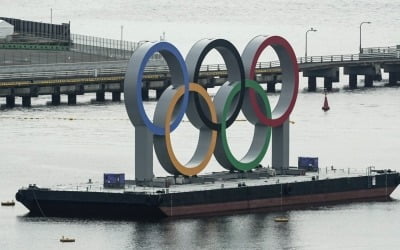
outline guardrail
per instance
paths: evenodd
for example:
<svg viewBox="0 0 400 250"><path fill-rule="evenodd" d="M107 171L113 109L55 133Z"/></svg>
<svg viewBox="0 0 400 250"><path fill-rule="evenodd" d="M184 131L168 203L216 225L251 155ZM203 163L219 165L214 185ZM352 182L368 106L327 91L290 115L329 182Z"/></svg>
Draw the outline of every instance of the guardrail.
<svg viewBox="0 0 400 250"><path fill-rule="evenodd" d="M50 40L45 43L41 43L33 39L44 39L42 38L24 34L30 37L30 41L25 43L17 43L12 41L0 43L0 52L0 65L28 65L43 64L66 63L89 62L111 61L120 60L129 60L134 50L135 50L147 41L134 42L96 37L76 34L70 34L71 40L66 43L61 44ZM164 60L160 54L156 53L151 58L152 61L162 61Z"/></svg>
<svg viewBox="0 0 400 250"><path fill-rule="evenodd" d="M297 58L298 65L299 64L324 63L330 63L358 61L362 61L388 59L394 59L399 58L399 54L392 51L387 52L377 53L356 54L338 55L316 56L303 57ZM273 61L267 62L261 64L270 68L276 67L280 67L280 61Z"/></svg>
<svg viewBox="0 0 400 250"><path fill-rule="evenodd" d="M18 43L0 43L0 49L10 49L29 50L40 50L59 51L65 51L69 50L69 46L57 45L35 44L23 43L24 44Z"/></svg>
<svg viewBox="0 0 400 250"><path fill-rule="evenodd" d="M391 54L392 53L396 53L396 51L400 49L398 46L389 46L387 47L374 47L362 48L361 53L362 54L378 54L387 53Z"/></svg>
<svg viewBox="0 0 400 250"><path fill-rule="evenodd" d="M96 55L103 56L112 60L118 59L121 60L129 60L133 52L143 44L148 41L133 42L122 40L110 39L77 34L71 34L71 46L70 51L76 52ZM155 53L151 58L151 60L164 60L159 53Z"/></svg>

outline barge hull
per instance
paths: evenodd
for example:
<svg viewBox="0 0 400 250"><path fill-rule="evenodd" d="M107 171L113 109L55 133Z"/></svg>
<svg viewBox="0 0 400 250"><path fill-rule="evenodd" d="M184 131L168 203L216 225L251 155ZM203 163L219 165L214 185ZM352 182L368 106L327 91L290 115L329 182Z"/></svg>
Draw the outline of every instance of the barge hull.
<svg viewBox="0 0 400 250"><path fill-rule="evenodd" d="M332 204L338 204L351 202L370 201L374 201L391 200L390 196L387 192L392 193L395 188L385 189L387 188L379 188L381 189L351 191L345 192L310 195L289 197L284 199L278 198L273 198L253 200L230 202L223 203L205 204L194 205L188 206L160 207L164 214L169 217L183 217L195 215L210 214L225 214L244 211L277 211L284 208L285 210L299 208L303 208L311 206L320 206Z"/></svg>
<svg viewBox="0 0 400 250"><path fill-rule="evenodd" d="M36 188L38 187L21 189L16 193L16 199L25 205L30 211L32 215L46 216L75 217L129 218L136 219L155 219L165 217L182 217L212 214L225 214L258 210L277 210L328 204L346 203L354 201L377 200L390 200L390 195L400 183L400 174L393 172L389 174L376 175L373 179L369 176L363 176L284 183L271 183L265 184L265 180L260 180L261 185L243 185L239 187L202 189L206 186L201 185L194 191L146 193L140 192L108 192L76 191L64 191Z"/></svg>

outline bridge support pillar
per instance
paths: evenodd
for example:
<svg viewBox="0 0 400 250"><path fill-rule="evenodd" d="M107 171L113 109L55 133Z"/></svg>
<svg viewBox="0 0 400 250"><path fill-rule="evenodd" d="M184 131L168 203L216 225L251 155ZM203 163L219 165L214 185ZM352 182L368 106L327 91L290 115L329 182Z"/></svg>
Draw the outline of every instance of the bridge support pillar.
<svg viewBox="0 0 400 250"><path fill-rule="evenodd" d="M68 94L68 104L71 105L75 105L76 103L76 94Z"/></svg>
<svg viewBox="0 0 400 250"><path fill-rule="evenodd" d="M161 96L165 89L163 88L161 89L157 89L156 92L156 99L158 100Z"/></svg>
<svg viewBox="0 0 400 250"><path fill-rule="evenodd" d="M149 99L149 90L147 89L142 89L142 100L144 101L148 101Z"/></svg>
<svg viewBox="0 0 400 250"><path fill-rule="evenodd" d="M357 74L349 74L349 88L352 89L356 89L357 87Z"/></svg>
<svg viewBox="0 0 400 250"><path fill-rule="evenodd" d="M332 82L333 82L331 77L324 77L324 87L327 91L331 91L332 89Z"/></svg>
<svg viewBox="0 0 400 250"><path fill-rule="evenodd" d="M60 99L60 94L52 94L52 105L60 105L60 101L61 97Z"/></svg>
<svg viewBox="0 0 400 250"><path fill-rule="evenodd" d="M316 85L317 87L316 81L316 77L314 76L309 76L308 79L308 91L311 92L315 92L316 90Z"/></svg>
<svg viewBox="0 0 400 250"><path fill-rule="evenodd" d="M23 96L22 99L22 106L25 107L30 107L31 105L31 97L29 96Z"/></svg>
<svg viewBox="0 0 400 250"><path fill-rule="evenodd" d="M15 105L15 96L7 96L6 99L6 107L13 108Z"/></svg>
<svg viewBox="0 0 400 250"><path fill-rule="evenodd" d="M378 72L377 74L373 76L373 80L376 81L382 81L382 76L381 72Z"/></svg>
<svg viewBox="0 0 400 250"><path fill-rule="evenodd" d="M393 85L397 84L397 72L389 72L389 85Z"/></svg>
<svg viewBox="0 0 400 250"><path fill-rule="evenodd" d="M105 92L103 91L98 91L100 92L96 92L96 101L99 102L104 102L105 100Z"/></svg>
<svg viewBox="0 0 400 250"><path fill-rule="evenodd" d="M372 75L365 75L364 82L364 86L367 87L373 87L373 80L374 76Z"/></svg>
<svg viewBox="0 0 400 250"><path fill-rule="evenodd" d="M270 93L275 93L276 91L275 84L277 83L273 82L269 82L268 84L267 82L267 92Z"/></svg>
<svg viewBox="0 0 400 250"><path fill-rule="evenodd" d="M117 102L121 101L121 92L117 91L119 92L112 92L112 100L113 102Z"/></svg>

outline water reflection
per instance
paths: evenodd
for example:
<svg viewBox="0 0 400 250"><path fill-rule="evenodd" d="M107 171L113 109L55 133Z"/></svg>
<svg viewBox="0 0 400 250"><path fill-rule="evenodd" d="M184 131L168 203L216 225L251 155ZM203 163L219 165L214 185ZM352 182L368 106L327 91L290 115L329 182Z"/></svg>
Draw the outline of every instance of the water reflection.
<svg viewBox="0 0 400 250"><path fill-rule="evenodd" d="M255 213L253 214L245 214L226 216L220 216L204 217L193 219L170 219L157 222L132 222L131 241L130 246L136 248L147 248L149 249L163 246L168 249L187 249L187 246L195 246L195 248L232 249L257 248L262 249L276 249L292 245L291 230L291 222L285 223L278 223L274 222L274 217L279 215L275 213ZM290 217L290 212L284 215Z"/></svg>

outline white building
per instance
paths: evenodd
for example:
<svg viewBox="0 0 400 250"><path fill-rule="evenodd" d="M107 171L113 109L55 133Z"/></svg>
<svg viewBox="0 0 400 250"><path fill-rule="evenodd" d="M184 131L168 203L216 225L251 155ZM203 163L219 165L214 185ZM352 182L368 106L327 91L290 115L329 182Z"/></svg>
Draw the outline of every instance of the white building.
<svg viewBox="0 0 400 250"><path fill-rule="evenodd" d="M3 39L10 35L12 35L14 32L14 26L3 20L0 20L0 39Z"/></svg>

